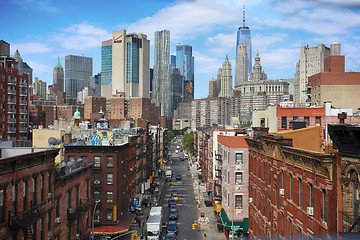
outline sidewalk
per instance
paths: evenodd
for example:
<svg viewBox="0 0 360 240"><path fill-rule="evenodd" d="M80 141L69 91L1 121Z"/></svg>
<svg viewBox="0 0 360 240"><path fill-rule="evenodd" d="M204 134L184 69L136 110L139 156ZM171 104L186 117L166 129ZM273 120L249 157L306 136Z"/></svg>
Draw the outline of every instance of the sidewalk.
<svg viewBox="0 0 360 240"><path fill-rule="evenodd" d="M157 206L154 201L155 196L158 200L158 203L161 198L162 195L164 194L163 191L165 184L165 178L163 175L158 182L159 184L158 190L159 189L158 193L157 194L154 190L153 194L149 195L148 199L149 199L150 204L143 208L142 214L138 214L136 217L137 219L141 219L143 223L140 227L138 224L133 224L129 230L136 230L138 234L138 239L140 240L142 235L144 240L146 239L146 223L150 213L151 207L156 206Z"/></svg>
<svg viewBox="0 0 360 240"><path fill-rule="evenodd" d="M191 172L194 185L194 192L196 202L198 199L198 195L200 195L200 206L198 208L199 220L201 217L201 213L204 213L204 217L208 219L208 223L206 224L199 224L200 229L201 233L202 239L215 240L226 240L226 238L223 232L218 233L217 228L217 223L216 218L214 213L215 209L215 207L214 206L208 207L206 207L204 202L203 193L206 193L206 189L205 185L199 181L198 176L198 172L196 168L197 167L194 167L190 166L190 170ZM200 186L199 183L200 182Z"/></svg>

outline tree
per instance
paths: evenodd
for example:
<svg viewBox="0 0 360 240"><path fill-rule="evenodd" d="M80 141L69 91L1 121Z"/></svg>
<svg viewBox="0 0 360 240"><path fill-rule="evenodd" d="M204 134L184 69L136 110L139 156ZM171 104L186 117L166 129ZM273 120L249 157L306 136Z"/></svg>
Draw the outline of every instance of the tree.
<svg viewBox="0 0 360 240"><path fill-rule="evenodd" d="M174 132L169 130L166 132L166 142L167 140L166 144L168 145L170 143L174 136Z"/></svg>
<svg viewBox="0 0 360 240"><path fill-rule="evenodd" d="M188 133L190 134L185 134L182 140L183 148L184 149L193 154L194 152L194 134L192 133Z"/></svg>

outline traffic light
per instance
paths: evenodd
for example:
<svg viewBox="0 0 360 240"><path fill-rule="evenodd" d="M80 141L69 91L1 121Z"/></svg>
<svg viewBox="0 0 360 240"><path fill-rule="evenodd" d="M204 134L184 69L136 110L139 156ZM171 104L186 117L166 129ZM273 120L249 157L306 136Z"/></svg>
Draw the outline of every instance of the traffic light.
<svg viewBox="0 0 360 240"><path fill-rule="evenodd" d="M138 236L136 232L131 235L131 240L137 240L138 238Z"/></svg>

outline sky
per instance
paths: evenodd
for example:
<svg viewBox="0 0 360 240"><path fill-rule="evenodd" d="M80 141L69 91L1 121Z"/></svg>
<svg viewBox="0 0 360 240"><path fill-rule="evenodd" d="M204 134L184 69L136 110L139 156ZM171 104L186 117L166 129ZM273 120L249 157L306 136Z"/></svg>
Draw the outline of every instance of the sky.
<svg viewBox="0 0 360 240"><path fill-rule="evenodd" d="M37 77L51 85L53 81L53 70L59 56L63 67L65 67L65 56L70 54L75 55L82 55L93 58L93 74L101 73L101 42L110 39L113 31L124 29L129 33L145 33L151 43L151 68L154 62L153 47L155 31L166 29L170 30L171 40L171 54L175 54L176 44L191 44L193 48L195 79L195 99L207 97L209 80L216 77L217 72L228 54L234 73L236 44L236 34L238 27L242 25L243 5L246 4L246 25L251 28L252 40L252 53L253 61L258 50L263 69L269 79L282 79L293 78L300 55L300 47L308 45L312 47L322 43L329 47L335 40L341 44L341 54L345 55L346 71L360 72L360 0L182 0L109 0L103 1L63 0L59 1L45 0L0 0L0 14L2 21L0 29L0 39L10 43L12 56L18 48L22 58L33 68L33 77Z"/></svg>

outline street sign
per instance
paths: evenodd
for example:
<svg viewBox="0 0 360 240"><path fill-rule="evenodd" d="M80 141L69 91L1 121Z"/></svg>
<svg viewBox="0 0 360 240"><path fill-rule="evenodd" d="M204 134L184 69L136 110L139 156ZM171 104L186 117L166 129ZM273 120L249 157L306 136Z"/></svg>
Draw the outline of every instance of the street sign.
<svg viewBox="0 0 360 240"><path fill-rule="evenodd" d="M139 197L134 197L133 200L133 205L135 206L139 206L140 205L139 201Z"/></svg>

